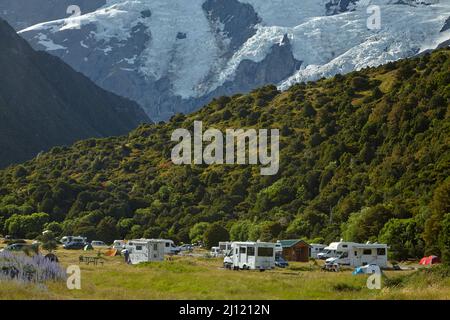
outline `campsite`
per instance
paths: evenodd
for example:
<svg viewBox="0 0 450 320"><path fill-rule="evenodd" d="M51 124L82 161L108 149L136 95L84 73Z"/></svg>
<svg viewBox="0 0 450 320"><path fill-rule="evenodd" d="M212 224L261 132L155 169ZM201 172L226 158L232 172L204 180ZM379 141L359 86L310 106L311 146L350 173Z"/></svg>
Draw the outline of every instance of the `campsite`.
<svg viewBox="0 0 450 320"><path fill-rule="evenodd" d="M77 250L66 250L59 246L54 252L62 266L79 265L81 272L81 290L69 290L64 282L47 282L41 285L33 285L10 281L0 281L0 299L182 299L313 299L450 299L450 272L441 265L421 267L417 261L404 263L402 271L388 270L383 272L383 285L381 290L371 290L366 287L367 275L352 275L353 268L343 268L338 272L328 272L321 270L324 262L319 260L311 260L307 262L289 262L288 268L277 268L263 272L253 271L233 271L223 268L223 258L219 257L213 258L207 250L196 249L191 253L181 253L177 255L165 255L164 261L155 261L134 265L125 263L122 256L109 257L102 255L107 249L97 249L89 251ZM88 263L89 259L80 260L81 255L87 258L98 257L99 263Z"/></svg>

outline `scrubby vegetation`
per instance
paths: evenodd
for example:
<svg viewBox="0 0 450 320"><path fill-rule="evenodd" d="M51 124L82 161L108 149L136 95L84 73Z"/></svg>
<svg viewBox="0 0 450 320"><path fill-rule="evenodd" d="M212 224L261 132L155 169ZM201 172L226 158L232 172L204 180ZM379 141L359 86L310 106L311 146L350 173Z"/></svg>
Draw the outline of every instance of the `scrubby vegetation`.
<svg viewBox="0 0 450 320"><path fill-rule="evenodd" d="M201 110L191 115L176 115L167 123L141 126L127 136L81 141L70 147L58 147L22 165L10 167L0 172L0 233L33 238L46 227L56 234L79 234L109 242L116 238L161 237L186 242L211 237L211 229L218 230L233 240L289 238L303 238L315 241L331 242L343 236L350 241L387 241L392 247L392 259L419 257L426 253L441 255L449 261L450 195L450 123L449 119L450 79L450 50L444 49L421 57L311 83L296 84L286 92L280 92L273 86L264 87L249 94L216 99ZM279 173L274 176L260 176L259 166L205 165L179 166L171 164L170 155L174 143L169 142L173 130L181 127L193 130L193 120L202 120L204 127L227 128L279 128L281 133L280 148L281 163Z"/></svg>

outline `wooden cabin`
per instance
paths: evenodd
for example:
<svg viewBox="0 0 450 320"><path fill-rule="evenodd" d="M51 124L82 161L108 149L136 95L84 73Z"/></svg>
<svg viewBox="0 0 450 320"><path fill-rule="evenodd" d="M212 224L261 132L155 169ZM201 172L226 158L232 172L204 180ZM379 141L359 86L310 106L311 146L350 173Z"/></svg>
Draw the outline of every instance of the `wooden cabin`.
<svg viewBox="0 0 450 320"><path fill-rule="evenodd" d="M280 240L282 248L282 255L284 259L288 261L307 262L309 261L309 257L310 245L303 240L297 239L291 240Z"/></svg>

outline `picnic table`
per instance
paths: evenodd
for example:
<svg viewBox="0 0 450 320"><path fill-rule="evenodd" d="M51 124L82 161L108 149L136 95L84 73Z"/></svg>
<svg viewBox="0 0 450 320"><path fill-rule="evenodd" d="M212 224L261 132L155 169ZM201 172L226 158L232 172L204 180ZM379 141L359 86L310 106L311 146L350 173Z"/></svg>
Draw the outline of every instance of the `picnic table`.
<svg viewBox="0 0 450 320"><path fill-rule="evenodd" d="M79 258L79 262L82 263L84 262L85 263L88 265L90 265L92 263L94 265L98 265L100 263L102 266L104 263L104 261L99 259L101 258L99 257L90 257L80 256Z"/></svg>

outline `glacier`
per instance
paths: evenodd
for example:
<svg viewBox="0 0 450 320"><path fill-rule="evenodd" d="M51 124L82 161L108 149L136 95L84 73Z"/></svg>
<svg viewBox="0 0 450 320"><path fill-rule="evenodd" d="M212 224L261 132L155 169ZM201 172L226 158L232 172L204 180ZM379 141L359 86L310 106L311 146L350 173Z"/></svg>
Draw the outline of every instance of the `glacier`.
<svg viewBox="0 0 450 320"><path fill-rule="evenodd" d="M444 28L450 16L450 0L214 0L106 0L104 4L78 17L67 17L35 24L18 31L35 49L44 50L61 58L104 88L137 101L153 120L166 120L178 112L186 113L194 111L217 96L246 92L258 86L271 83L283 90L298 82L314 80L382 64L415 55L450 41L450 28ZM371 16L367 9L374 5L380 8L381 20L380 29L369 29L367 23Z"/></svg>

